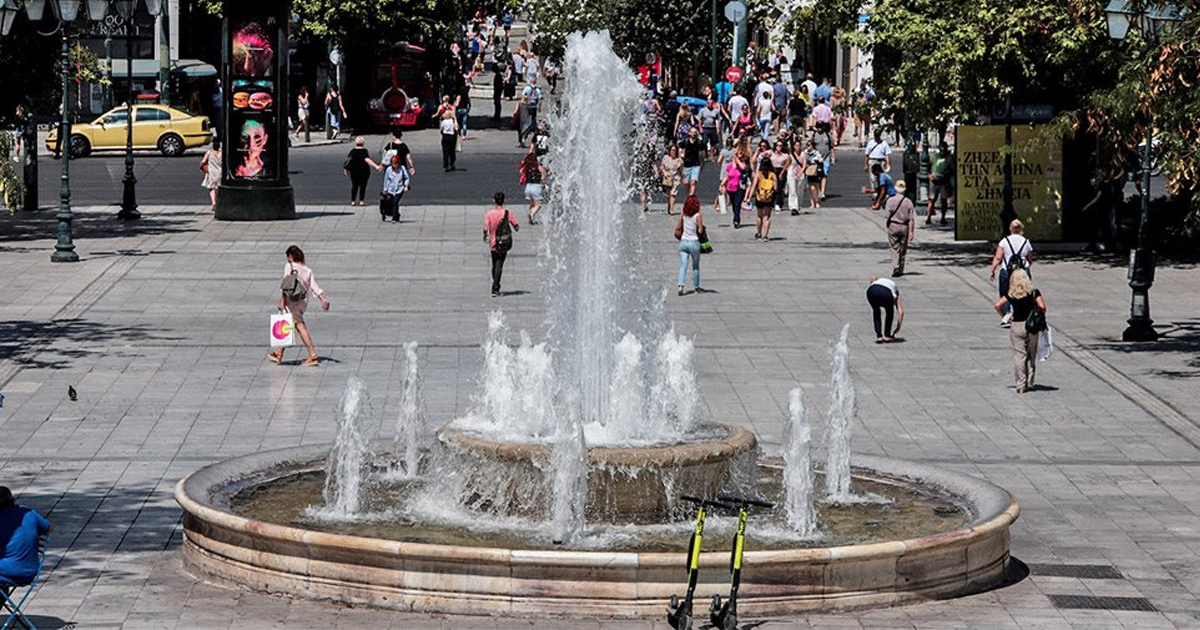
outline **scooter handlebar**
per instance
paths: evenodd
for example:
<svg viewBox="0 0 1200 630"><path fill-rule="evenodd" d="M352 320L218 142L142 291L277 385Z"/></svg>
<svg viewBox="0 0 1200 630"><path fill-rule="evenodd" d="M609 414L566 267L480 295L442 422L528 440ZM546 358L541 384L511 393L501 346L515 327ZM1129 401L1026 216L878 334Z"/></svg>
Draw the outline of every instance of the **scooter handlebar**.
<svg viewBox="0 0 1200 630"><path fill-rule="evenodd" d="M746 498L730 496L731 495L718 495L718 500L738 506L753 506L768 509L774 508L776 506L772 503Z"/></svg>
<svg viewBox="0 0 1200 630"><path fill-rule="evenodd" d="M692 503L706 507L714 507L729 510L735 509L734 506L719 501L700 498L688 495L681 495L679 499Z"/></svg>

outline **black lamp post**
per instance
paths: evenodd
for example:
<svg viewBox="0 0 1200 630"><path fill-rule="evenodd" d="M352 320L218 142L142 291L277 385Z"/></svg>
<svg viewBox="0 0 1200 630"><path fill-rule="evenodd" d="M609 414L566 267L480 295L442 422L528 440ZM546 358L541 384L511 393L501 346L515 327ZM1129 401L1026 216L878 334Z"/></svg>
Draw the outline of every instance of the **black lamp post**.
<svg viewBox="0 0 1200 630"><path fill-rule="evenodd" d="M1159 339L1150 316L1149 290L1153 284L1155 272L1155 262L1154 253L1148 242L1149 205L1152 153L1153 119L1147 121L1146 141L1142 161L1142 173L1141 213L1136 250L1132 251L1128 276L1132 292L1130 317L1127 321L1128 326L1123 333L1123 341L1153 341ZM1109 36L1116 40L1124 40L1132 27L1136 27L1148 46L1148 55L1158 48L1160 34L1171 30L1181 18L1177 8L1168 5L1148 6L1141 4L1136 6L1122 0L1112 0L1106 7L1105 12Z"/></svg>
<svg viewBox="0 0 1200 630"><path fill-rule="evenodd" d="M79 258L73 242L73 216L70 204L69 168L71 155L70 86L70 62L69 51L70 27L78 17L83 0L53 0L49 2L58 23L57 29L48 35L61 34L62 114L57 137L61 153L60 204L56 219L58 223L56 243L51 262L77 262ZM0 35L7 35L17 16L16 0L0 0ZM48 0L25 0L24 5L28 18L32 21L40 21L44 16ZM87 17L92 20L107 7L108 0L87 0Z"/></svg>
<svg viewBox="0 0 1200 630"><path fill-rule="evenodd" d="M132 66L133 62L132 47L132 19L136 6L136 0L115 0L117 11L124 21L126 30L127 102L126 108L127 116L127 139L125 157L125 173L122 180L123 186L123 192L121 208L117 215L119 219L132 220L139 219L141 215L137 208L136 195L136 185L137 181L134 173L133 138L134 109L133 104L134 96Z"/></svg>

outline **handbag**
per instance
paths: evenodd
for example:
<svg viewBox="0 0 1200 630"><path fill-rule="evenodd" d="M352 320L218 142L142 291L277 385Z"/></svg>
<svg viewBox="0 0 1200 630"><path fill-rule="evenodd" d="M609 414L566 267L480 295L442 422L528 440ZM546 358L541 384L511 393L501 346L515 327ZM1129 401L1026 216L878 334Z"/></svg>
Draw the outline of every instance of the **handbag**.
<svg viewBox="0 0 1200 630"><path fill-rule="evenodd" d="M295 333L293 316L288 312L284 311L279 313L272 314L270 318L270 347L275 348L292 347L295 343Z"/></svg>
<svg viewBox="0 0 1200 630"><path fill-rule="evenodd" d="M1036 299L1039 294L1035 291L1033 295L1035 303L1030 313L1025 322L1026 332L1030 334L1036 334L1047 330L1048 326L1046 319L1045 311L1036 305Z"/></svg>
<svg viewBox="0 0 1200 630"><path fill-rule="evenodd" d="M713 247L708 237L706 228L701 228L698 233L698 238L700 246L700 253L704 254L713 253Z"/></svg>

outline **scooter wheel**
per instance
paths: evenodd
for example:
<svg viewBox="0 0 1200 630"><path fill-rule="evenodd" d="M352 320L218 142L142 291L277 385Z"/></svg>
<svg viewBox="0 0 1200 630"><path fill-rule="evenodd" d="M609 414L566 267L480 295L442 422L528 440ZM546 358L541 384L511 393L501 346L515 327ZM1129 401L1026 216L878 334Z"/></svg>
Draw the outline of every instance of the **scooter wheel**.
<svg viewBox="0 0 1200 630"><path fill-rule="evenodd" d="M670 596L669 603L669 609L673 611L678 610L679 606L679 600L678 596L674 594Z"/></svg>
<svg viewBox="0 0 1200 630"><path fill-rule="evenodd" d="M738 620L736 614L732 613L726 616L724 625L721 630L737 630L738 626Z"/></svg>
<svg viewBox="0 0 1200 630"><path fill-rule="evenodd" d="M722 602L721 596L718 594L714 594L712 599L710 611L716 613L721 610Z"/></svg>

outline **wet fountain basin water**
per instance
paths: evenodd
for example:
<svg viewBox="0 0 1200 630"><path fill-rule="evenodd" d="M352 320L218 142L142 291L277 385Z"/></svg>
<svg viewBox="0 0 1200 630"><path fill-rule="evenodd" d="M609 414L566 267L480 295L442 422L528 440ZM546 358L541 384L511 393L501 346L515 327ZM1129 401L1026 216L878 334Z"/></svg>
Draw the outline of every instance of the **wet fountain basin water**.
<svg viewBox="0 0 1200 630"><path fill-rule="evenodd" d="M386 509L381 506L405 506L419 484L401 480L377 482L368 488L364 503L366 511L353 521L311 517L306 508L320 503L325 475L321 461L289 470L270 471L259 483L253 481L220 501L235 513L261 521L317 531L415 543L517 549L559 549L540 528L540 523L518 518L478 518L475 524L451 517L441 522L425 520L400 508ZM915 488L901 481L862 473L854 478L853 490L885 497L887 502L820 506L819 535L806 541L789 532L781 508L752 514L748 528L747 550L770 550L863 544L887 540L899 540L957 530L970 520L969 508L958 503L951 497ZM671 521L653 524L624 523L589 526L576 546L582 549L677 552L684 548L693 524L685 502L674 507ZM705 535L708 549L727 548L737 524L736 515L716 513L708 518ZM780 467L769 464L760 467L759 487L765 498L780 505Z"/></svg>

